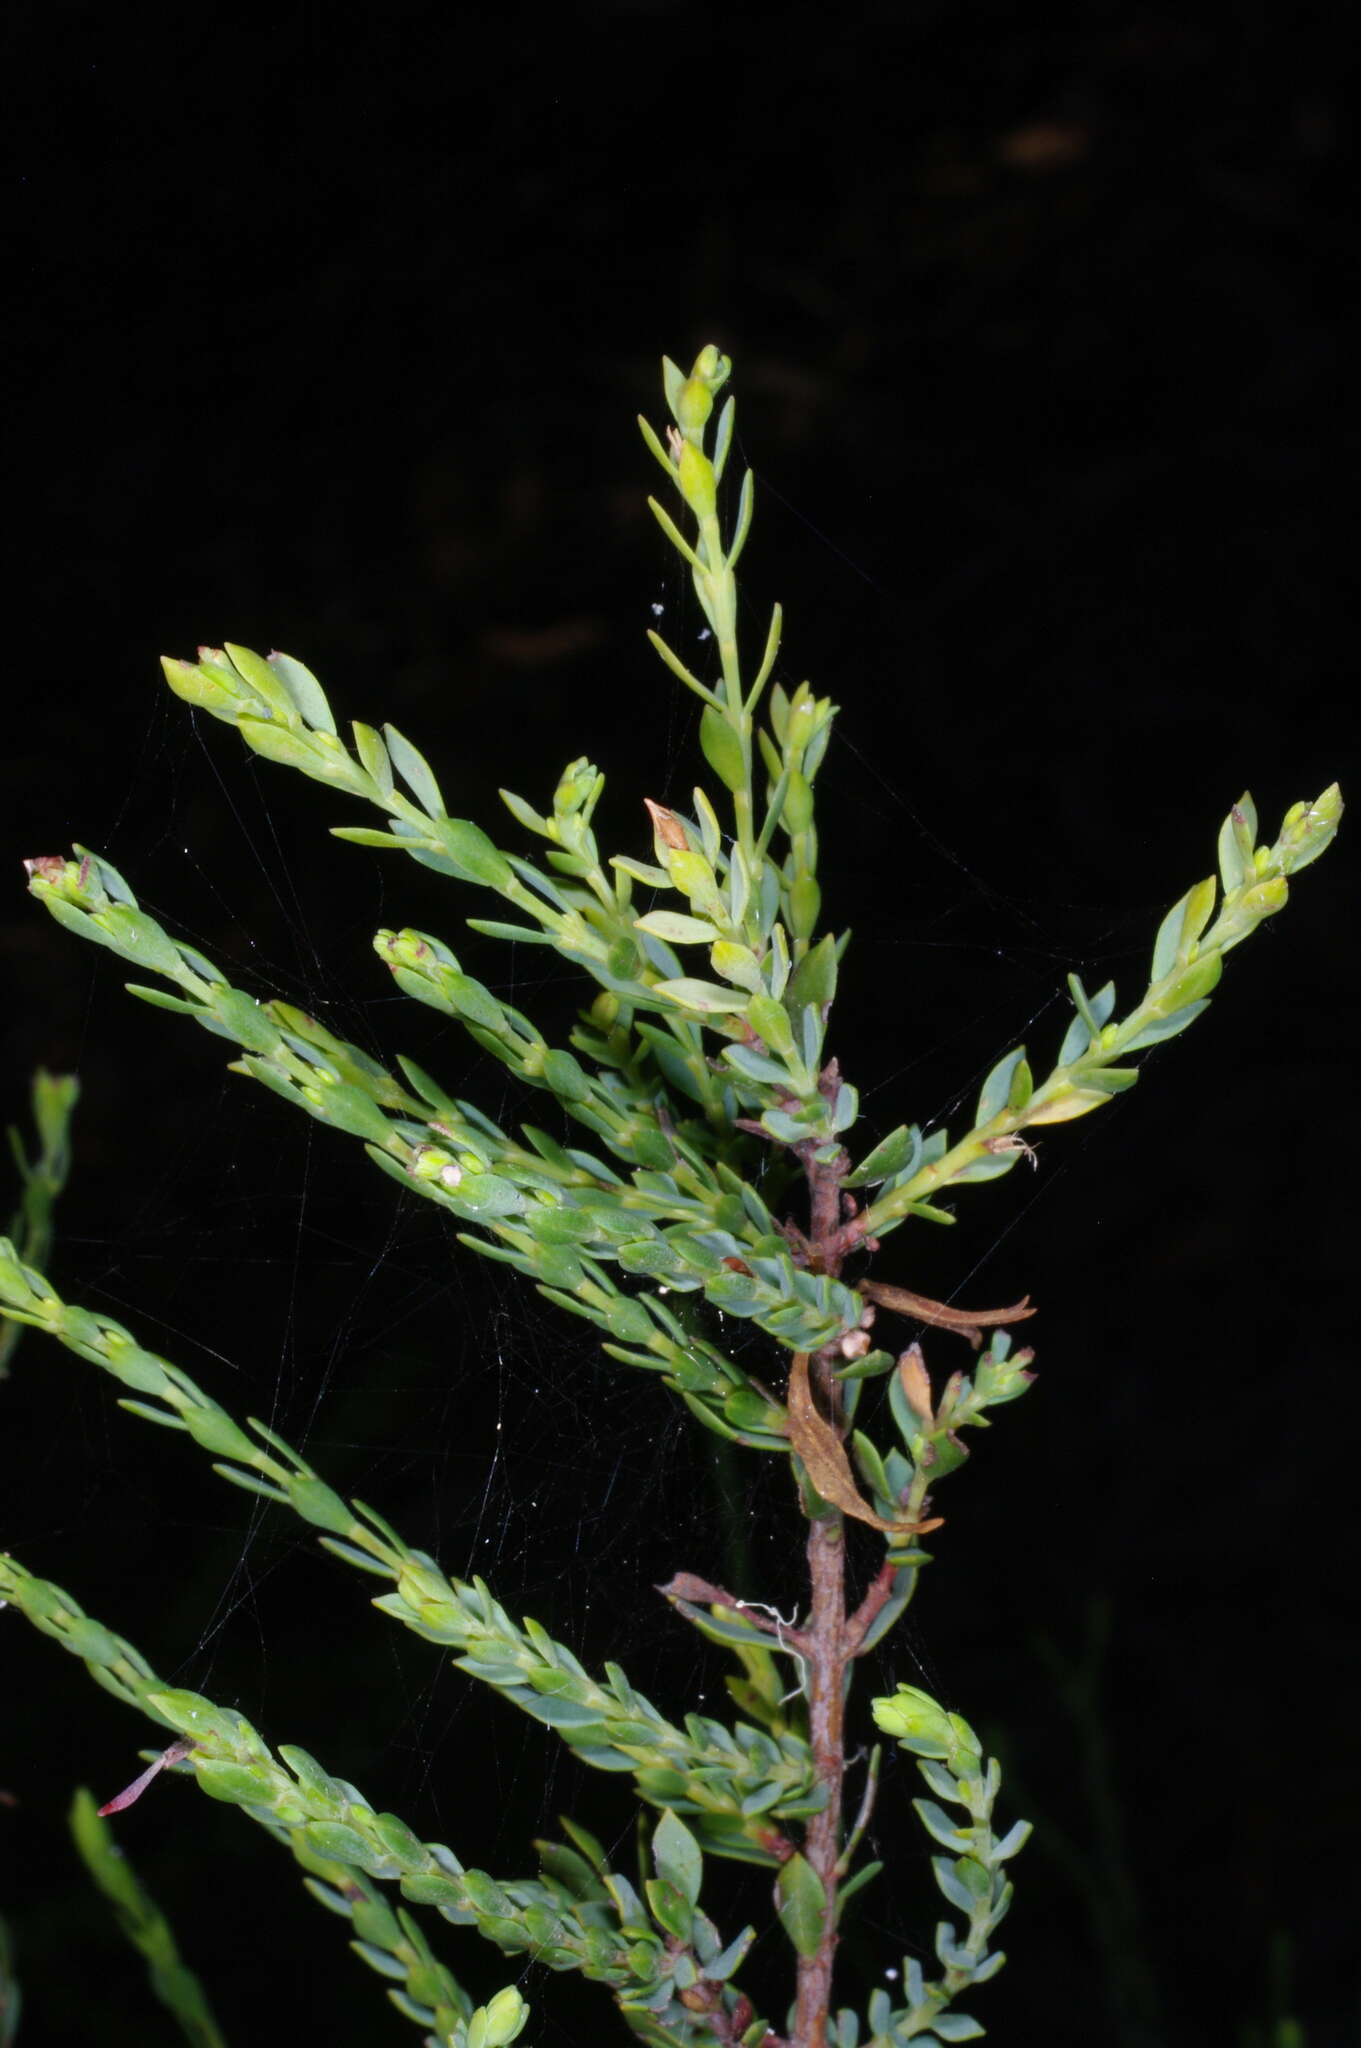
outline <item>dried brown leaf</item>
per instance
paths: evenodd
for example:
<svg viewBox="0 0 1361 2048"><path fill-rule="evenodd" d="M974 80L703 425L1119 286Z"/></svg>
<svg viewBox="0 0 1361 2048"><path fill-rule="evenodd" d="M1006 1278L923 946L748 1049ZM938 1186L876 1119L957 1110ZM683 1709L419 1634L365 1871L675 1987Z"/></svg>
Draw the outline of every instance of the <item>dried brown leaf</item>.
<svg viewBox="0 0 1361 2048"><path fill-rule="evenodd" d="M788 1414L787 1433L817 1492L839 1510L881 1531L899 1535L936 1528L940 1521L886 1521L870 1508L858 1491L844 1446L834 1430L815 1408L812 1392L807 1353L794 1356L786 1397Z"/></svg>
<svg viewBox="0 0 1361 2048"><path fill-rule="evenodd" d="M914 1343L900 1356L897 1368L904 1395L913 1413L929 1428L935 1420L931 1385L920 1346Z"/></svg>

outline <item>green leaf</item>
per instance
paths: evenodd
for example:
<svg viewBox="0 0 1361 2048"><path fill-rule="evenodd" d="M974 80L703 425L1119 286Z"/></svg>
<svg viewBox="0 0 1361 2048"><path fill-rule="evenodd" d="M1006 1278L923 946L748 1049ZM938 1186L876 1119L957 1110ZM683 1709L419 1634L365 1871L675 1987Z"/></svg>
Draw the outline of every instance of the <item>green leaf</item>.
<svg viewBox="0 0 1361 2048"><path fill-rule="evenodd" d="M983 2037L985 2028L963 2012L940 2013L934 2017L931 2024L938 2038L944 2042L964 2041Z"/></svg>
<svg viewBox="0 0 1361 2048"><path fill-rule="evenodd" d="M921 1143L921 1132L917 1125L901 1125L878 1144L846 1179L844 1185L852 1187L877 1183L902 1172L909 1174L915 1170Z"/></svg>
<svg viewBox="0 0 1361 2048"><path fill-rule="evenodd" d="M254 692L269 708L273 716L296 730L303 722L296 700L281 676L257 654L241 646L226 641L221 652Z"/></svg>
<svg viewBox="0 0 1361 2048"><path fill-rule="evenodd" d="M658 1874L669 1882L693 1907L698 1901L703 1875L703 1861L698 1842L672 1810L666 1809L653 1834L652 1851Z"/></svg>
<svg viewBox="0 0 1361 2048"><path fill-rule="evenodd" d="M430 819L443 820L446 816L443 800L436 778L424 756L389 723L384 728L387 747L393 765Z"/></svg>
<svg viewBox="0 0 1361 2048"><path fill-rule="evenodd" d="M561 1101L582 1102L589 1100L593 1091L591 1081L579 1063L571 1053L560 1049L552 1049L544 1056L542 1074L549 1088Z"/></svg>
<svg viewBox="0 0 1361 2048"><path fill-rule="evenodd" d="M450 1196L451 1205L473 1220L517 1213L525 1206L525 1198L511 1182L493 1173L466 1173Z"/></svg>
<svg viewBox="0 0 1361 2048"><path fill-rule="evenodd" d="M673 360L664 356L662 365L664 392L668 407L675 419L679 420L681 397L686 381L685 374ZM668 462L668 468L673 467Z"/></svg>
<svg viewBox="0 0 1361 2048"><path fill-rule="evenodd" d="M663 1877L645 1880L644 1890L652 1916L662 1931L684 1946L691 1943L694 1917L692 1909L681 1893Z"/></svg>
<svg viewBox="0 0 1361 2048"><path fill-rule="evenodd" d="M381 798L386 802L391 798L394 787L392 763L380 735L372 728L359 722L354 722L352 728L356 749L362 765L372 780Z"/></svg>
<svg viewBox="0 0 1361 2048"><path fill-rule="evenodd" d="M1210 875L1189 891L1176 957L1183 965L1189 960L1192 949L1204 930L1215 908L1217 889L1215 878Z"/></svg>
<svg viewBox="0 0 1361 2048"><path fill-rule="evenodd" d="M935 1802L927 1799L914 1799L912 1803L926 1831L940 1844L956 1853L968 1852L972 1845L969 1835Z"/></svg>
<svg viewBox="0 0 1361 2048"><path fill-rule="evenodd" d="M125 990L135 997L153 1006L191 1016L201 1020L205 1014L200 1004L170 994L166 991L134 983L124 983Z"/></svg>
<svg viewBox="0 0 1361 2048"><path fill-rule="evenodd" d="M520 926L493 920L470 918L466 921L471 930L509 942L539 945L552 945L553 934L534 927Z"/></svg>
<svg viewBox="0 0 1361 2048"><path fill-rule="evenodd" d="M1123 1047L1123 1052L1130 1053L1167 1040L1183 1031L1209 1006L1207 998L1190 1003L1166 1016L1147 1025Z"/></svg>
<svg viewBox="0 0 1361 2048"><path fill-rule="evenodd" d="M469 821L445 818L441 814L434 835L462 878L498 890L505 890L513 882L513 872L506 858L482 830Z"/></svg>
<svg viewBox="0 0 1361 2048"><path fill-rule="evenodd" d="M329 834L347 842L372 847L409 849L411 842L407 838L375 828L355 826L329 827Z"/></svg>
<svg viewBox="0 0 1361 2048"><path fill-rule="evenodd" d="M673 945L698 944L711 944L721 937L718 928L708 921L673 912L657 911L635 920L635 928Z"/></svg>
<svg viewBox="0 0 1361 2048"><path fill-rule="evenodd" d="M1113 981L1106 984L1094 996L1088 997L1082 982L1075 973L1070 973L1066 979L1074 1005L1092 1037L1097 1037L1112 1013L1115 1005L1116 993Z"/></svg>
<svg viewBox="0 0 1361 2048"><path fill-rule="evenodd" d="M1150 982L1158 982L1175 967L1182 936L1183 925L1190 907L1193 891L1188 891L1165 916L1160 925L1155 943L1150 974Z"/></svg>
<svg viewBox="0 0 1361 2048"><path fill-rule="evenodd" d="M728 1014L742 1010L747 1004L746 992L702 980L683 977L658 982L654 985L656 993L667 996L680 1007L703 1014Z"/></svg>
<svg viewBox="0 0 1361 2048"><path fill-rule="evenodd" d="M1108 1095L1121 1093L1134 1086L1139 1077L1139 1070L1135 1068L1110 1067L1094 1068L1084 1074L1084 1088Z"/></svg>
<svg viewBox="0 0 1361 2048"><path fill-rule="evenodd" d="M872 1861L863 1866L838 1887L837 1900L837 1919L839 1925L846 1903L883 1871L884 1865L882 1861Z"/></svg>
<svg viewBox="0 0 1361 2048"><path fill-rule="evenodd" d="M724 712L707 704L701 714L700 731L700 745L706 759L728 791L736 792L744 789L748 772L741 739Z"/></svg>
<svg viewBox="0 0 1361 2048"><path fill-rule="evenodd" d="M822 1882L802 1854L797 1853L781 1866L776 1882L777 1908L781 1922L795 1950L801 1957L808 1958L816 1954L822 1938L826 1896Z"/></svg>
<svg viewBox="0 0 1361 2048"><path fill-rule="evenodd" d="M1254 871L1253 855L1257 829L1257 814L1251 797L1246 791L1223 822L1218 839L1218 857L1221 877L1225 894L1230 894L1252 878Z"/></svg>
<svg viewBox="0 0 1361 2048"><path fill-rule="evenodd" d="M367 1870L376 1861L374 1849L360 1832L342 1822L311 1821L299 1830L302 1837L317 1854L328 1860L353 1864Z"/></svg>
<svg viewBox="0 0 1361 2048"><path fill-rule="evenodd" d="M309 726L334 735L336 727L326 696L316 677L305 664L293 657L277 651L268 656L268 667L284 686L293 702ZM229 645L227 650L237 662L237 653Z"/></svg>
<svg viewBox="0 0 1361 2048"><path fill-rule="evenodd" d="M982 1127L1008 1107L1014 1081L1025 1064L1025 1050L1022 1045L1009 1053L993 1068L983 1085L979 1098L974 1124Z"/></svg>
<svg viewBox="0 0 1361 2048"><path fill-rule="evenodd" d="M782 1003L772 996L752 995L745 1008L750 1026L770 1049L786 1058L793 1056L795 1049L793 1033L788 1013Z"/></svg>
<svg viewBox="0 0 1361 2048"><path fill-rule="evenodd" d="M798 1010L809 1004L820 1009L833 1001L836 992L838 957L837 940L828 934L807 952L794 970L787 993L787 999L792 1009Z"/></svg>

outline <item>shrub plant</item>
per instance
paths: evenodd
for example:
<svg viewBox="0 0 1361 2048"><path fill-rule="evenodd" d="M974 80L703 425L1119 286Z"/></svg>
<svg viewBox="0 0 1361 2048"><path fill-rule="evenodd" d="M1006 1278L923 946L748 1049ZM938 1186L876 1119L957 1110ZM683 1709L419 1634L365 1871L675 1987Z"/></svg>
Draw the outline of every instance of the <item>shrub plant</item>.
<svg viewBox="0 0 1361 2048"><path fill-rule="evenodd" d="M1131 1005L1069 977L1073 1013L1051 1066L1011 1049L988 1074L966 1131L901 1124L875 1144L861 1140L856 1082L839 1069L832 1026L844 937L824 928L814 795L836 708L809 688L774 681L782 634L777 607L754 667L739 644L736 569L752 520L752 477L742 477L725 524L719 494L734 442L728 359L709 346L687 374L665 363L666 435L641 427L667 489L651 509L691 576L717 670L700 676L655 632L656 655L697 700L706 778L684 810L645 797L651 845L605 854L592 824L604 777L587 758L571 762L545 808L501 792L526 854L451 811L428 759L392 727L339 729L323 687L299 660L231 645L163 665L174 694L237 730L250 749L379 814L337 836L416 861L485 901L475 931L553 952L596 987L566 1045L469 974L441 935L382 929L374 947L399 990L445 1015L545 1102L544 1122L509 1131L405 1057L387 1068L286 1001L259 1001L153 919L109 860L86 850L28 861L31 891L59 923L132 965L131 994L229 1041L234 1068L366 1150L376 1167L447 1212L461 1246L514 1267L563 1313L594 1325L610 1369L644 1372L704 1430L789 1471L788 1517L805 1532L807 1600L790 1622L702 1573L680 1569L662 1590L679 1619L739 1661L736 1721L653 1704L615 1664L594 1672L534 1621L507 1613L489 1584L456 1580L364 1503L346 1501L263 1421L238 1417L121 1323L65 1302L39 1270L43 1231L0 1251L0 1305L120 1383L124 1409L186 1433L225 1479L304 1519L340 1565L381 1582L375 1604L601 1771L627 1775L650 1822L639 1867L573 1819L527 1878L466 1868L455 1846L426 1841L293 1740L266 1738L232 1709L164 1682L134 1645L12 1555L0 1556L0 1596L168 1737L115 1810L166 1767L270 1830L430 2044L484 2048L516 2038L529 2012L516 1983L475 2009L440 1921L605 1988L628 2031L666 2048L871 2048L959 2041L981 2034L972 1999L1004 1962L996 1941L1027 1824L1001 1815L1000 1773L966 1720L915 1687L869 1702L877 1727L915 1759L925 1786L916 1804L944 1904L930 1964L907 1958L896 2004L882 1988L857 2012L834 1980L840 1922L882 1867L861 1852L880 1768L878 1749L850 1795L848 1760L867 1717L852 1689L858 1662L899 1623L929 1562L941 1486L967 1458L965 1436L1029 1387L1032 1351L1013 1342L1030 1302L974 1310L929 1299L895 1279L886 1241L904 1225L952 1223L956 1191L1005 1176L1031 1154L1033 1132L1090 1114L1138 1081L1137 1055L1185 1030L1207 1008L1229 952L1286 903L1290 876L1326 849L1341 813L1337 788L1291 809L1273 843L1260 843L1251 799L1235 803L1218 836L1218 874L1195 882L1161 922L1145 986ZM154 1982L192 2041L219 2038L158 1914L109 1858L104 1822L80 1806L81 1849L151 1960ZM788 2007L760 2013L742 1978L756 1930L722 1925L705 1874L713 1858L764 1866L790 1972ZM873 1532L878 1567L850 1591L847 1522ZM930 1368L913 1328L964 1363Z"/></svg>

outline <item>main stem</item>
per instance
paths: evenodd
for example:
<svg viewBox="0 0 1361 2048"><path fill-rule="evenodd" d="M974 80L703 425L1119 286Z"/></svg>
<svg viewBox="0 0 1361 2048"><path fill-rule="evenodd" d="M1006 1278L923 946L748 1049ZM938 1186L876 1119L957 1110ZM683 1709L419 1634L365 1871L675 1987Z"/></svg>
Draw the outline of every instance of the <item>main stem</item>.
<svg viewBox="0 0 1361 2048"><path fill-rule="evenodd" d="M810 1819L802 1851L823 1888L824 1903L819 1941L814 1952L798 1959L795 2021L790 2048L825 2048L836 1944L836 1911L845 1764L844 1721L847 1667L853 1654L846 1618L844 1521L840 1512L830 1508L811 1522L806 1549L810 1583L810 1607L803 1637L811 1749L815 1772L825 1795L822 1809ZM811 1145L804 1156L810 1207L809 1246L812 1266L835 1276L841 1262L835 1247L841 1207L841 1180L849 1165L843 1154L830 1163L817 1163ZM831 1423L838 1420L839 1386L832 1373L839 1355L821 1351L810 1362L812 1386ZM834 1091L839 1079L834 1061L822 1078L824 1088Z"/></svg>
<svg viewBox="0 0 1361 2048"><path fill-rule="evenodd" d="M838 1861L841 1851L843 1782L845 1765L844 1734L845 1670L848 1659L845 1620L843 1517L835 1511L811 1523L807 1547L812 1602L804 1634L810 1743L817 1778L825 1793L824 1807L809 1820L802 1852L823 1886L825 1901L818 1948L798 1961L796 2014L791 2048L825 2048L837 1935L835 1924Z"/></svg>

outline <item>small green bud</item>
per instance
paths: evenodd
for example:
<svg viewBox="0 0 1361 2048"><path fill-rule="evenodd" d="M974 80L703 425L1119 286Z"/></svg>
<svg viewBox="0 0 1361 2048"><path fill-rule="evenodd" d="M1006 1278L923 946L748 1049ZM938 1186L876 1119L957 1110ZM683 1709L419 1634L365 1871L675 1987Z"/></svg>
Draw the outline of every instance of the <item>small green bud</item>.
<svg viewBox="0 0 1361 2048"><path fill-rule="evenodd" d="M1282 872L1290 874L1307 865L1324 851L1334 836L1344 807L1338 785L1334 782L1312 805L1296 804L1287 815L1277 844Z"/></svg>
<svg viewBox="0 0 1361 2048"><path fill-rule="evenodd" d="M924 1691L901 1683L892 1698L876 1698L871 1704L874 1720L882 1730L915 1754L931 1758L948 1758L957 1745L949 1714Z"/></svg>
<svg viewBox="0 0 1361 2048"><path fill-rule="evenodd" d="M590 803L600 779L598 769L588 760L581 758L571 763L564 772L555 791L554 800L554 812L559 817L572 815L584 808Z"/></svg>
<svg viewBox="0 0 1361 2048"><path fill-rule="evenodd" d="M1215 951L1201 956L1179 973L1159 998L1156 1009L1164 1015L1168 1015L1190 1003L1201 999L1209 994L1217 984L1223 972L1223 954Z"/></svg>
<svg viewBox="0 0 1361 2048"><path fill-rule="evenodd" d="M397 1592L408 1608L424 1619L445 1615L455 1600L449 1582L434 1567L421 1563L416 1557L407 1557L402 1562L397 1579Z"/></svg>
<svg viewBox="0 0 1361 2048"><path fill-rule="evenodd" d="M505 2048L517 2038L527 2022L530 2009L515 1986L507 1986L474 2013L468 2025L466 2040L467 2048Z"/></svg>
<svg viewBox="0 0 1361 2048"><path fill-rule="evenodd" d="M1248 890L1241 900L1239 915L1256 922L1278 912L1285 907L1289 892L1288 883L1283 875L1278 875Z"/></svg>
<svg viewBox="0 0 1361 2048"><path fill-rule="evenodd" d="M814 809L812 788L806 777L797 769L790 773L782 810L782 821L787 832L792 835L806 831L812 822Z"/></svg>
<svg viewBox="0 0 1361 2048"><path fill-rule="evenodd" d="M716 509L716 480L712 464L702 451L687 440L682 443L677 462L677 473L680 490L690 508L700 521L713 517Z"/></svg>
<svg viewBox="0 0 1361 2048"><path fill-rule="evenodd" d="M691 381L697 380L703 383L711 393L716 393L726 381L732 369L731 359L715 345L709 344L704 347L696 359L691 374Z"/></svg>
<svg viewBox="0 0 1361 2048"><path fill-rule="evenodd" d="M457 1186L463 1177L462 1170L450 1154L433 1145L425 1145L416 1148L410 1170L412 1177L418 1181L437 1181L447 1187Z"/></svg>
<svg viewBox="0 0 1361 2048"><path fill-rule="evenodd" d="M714 400L711 390L699 379L692 375L682 386L677 405L676 417L682 432L688 436L701 434L711 414Z"/></svg>
<svg viewBox="0 0 1361 2048"><path fill-rule="evenodd" d="M86 910L100 910L107 906L109 899L100 882L96 863L88 856L79 861L66 860L59 856L42 856L24 860L23 865L28 875L30 892L40 897L55 897Z"/></svg>
<svg viewBox="0 0 1361 2048"><path fill-rule="evenodd" d="M798 760L818 725L818 704L807 683L801 683L797 690L790 706L783 738L786 754Z"/></svg>
<svg viewBox="0 0 1361 2048"><path fill-rule="evenodd" d="M608 1033L617 1021L620 1009L620 999L613 991L602 990L593 1001L588 1014L591 1022L601 1031Z"/></svg>

